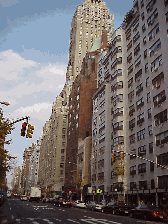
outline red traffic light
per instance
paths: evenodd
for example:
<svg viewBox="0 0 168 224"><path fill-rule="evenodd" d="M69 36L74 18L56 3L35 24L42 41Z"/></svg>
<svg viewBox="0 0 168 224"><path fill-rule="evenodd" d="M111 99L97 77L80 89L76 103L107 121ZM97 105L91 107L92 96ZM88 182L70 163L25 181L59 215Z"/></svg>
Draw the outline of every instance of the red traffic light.
<svg viewBox="0 0 168 224"><path fill-rule="evenodd" d="M27 123L25 121L23 124L23 127L26 127L27 125Z"/></svg>

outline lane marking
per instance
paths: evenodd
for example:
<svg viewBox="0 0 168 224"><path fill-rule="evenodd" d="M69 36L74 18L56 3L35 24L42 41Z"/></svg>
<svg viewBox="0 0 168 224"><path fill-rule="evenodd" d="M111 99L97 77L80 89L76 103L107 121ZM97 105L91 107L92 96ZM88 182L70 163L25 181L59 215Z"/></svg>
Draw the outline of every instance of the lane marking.
<svg viewBox="0 0 168 224"><path fill-rule="evenodd" d="M7 220L4 220L0 223L2 224L7 223Z"/></svg>
<svg viewBox="0 0 168 224"><path fill-rule="evenodd" d="M50 224L55 224L47 219L42 219L45 221Z"/></svg>
<svg viewBox="0 0 168 224"><path fill-rule="evenodd" d="M60 220L55 218L56 221L63 222Z"/></svg>
<svg viewBox="0 0 168 224"><path fill-rule="evenodd" d="M69 221L80 224L80 222L70 219L67 219L67 221Z"/></svg>
<svg viewBox="0 0 168 224"><path fill-rule="evenodd" d="M37 222L31 222L34 224L40 224Z"/></svg>

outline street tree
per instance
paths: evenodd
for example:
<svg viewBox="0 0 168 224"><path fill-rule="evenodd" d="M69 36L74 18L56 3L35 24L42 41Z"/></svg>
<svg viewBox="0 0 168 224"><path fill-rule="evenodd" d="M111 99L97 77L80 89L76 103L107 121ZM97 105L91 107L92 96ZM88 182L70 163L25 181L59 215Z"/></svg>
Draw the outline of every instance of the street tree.
<svg viewBox="0 0 168 224"><path fill-rule="evenodd" d="M5 145L10 145L11 141L11 138L10 140L8 139L7 141L7 138L11 133L14 128L9 119L10 118L6 118L3 116L3 112L4 111L0 110L0 188L5 188L6 186L5 187L6 172L10 171L13 167L15 162L16 157L12 156L9 152L9 151L5 149Z"/></svg>

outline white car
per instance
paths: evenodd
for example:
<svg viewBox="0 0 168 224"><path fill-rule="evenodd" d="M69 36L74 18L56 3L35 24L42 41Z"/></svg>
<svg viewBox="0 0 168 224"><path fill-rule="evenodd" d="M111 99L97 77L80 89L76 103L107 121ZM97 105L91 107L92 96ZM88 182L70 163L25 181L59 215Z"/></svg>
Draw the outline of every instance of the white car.
<svg viewBox="0 0 168 224"><path fill-rule="evenodd" d="M73 201L73 207L80 208L86 208L86 203L82 201L78 200L77 199L74 203Z"/></svg>
<svg viewBox="0 0 168 224"><path fill-rule="evenodd" d="M99 202L101 203L96 203L96 204L93 208L93 210L101 211L104 205L104 203Z"/></svg>

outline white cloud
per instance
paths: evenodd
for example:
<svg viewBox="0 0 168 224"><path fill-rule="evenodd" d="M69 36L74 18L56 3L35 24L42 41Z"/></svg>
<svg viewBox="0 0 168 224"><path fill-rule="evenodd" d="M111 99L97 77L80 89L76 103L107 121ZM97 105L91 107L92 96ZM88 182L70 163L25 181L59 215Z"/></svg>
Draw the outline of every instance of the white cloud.
<svg viewBox="0 0 168 224"><path fill-rule="evenodd" d="M21 103L25 96L30 96L28 95L34 94L34 99L38 93L43 92L53 93L54 97L61 92L61 88L62 88L65 82L66 73L67 65L63 63L57 64L58 63L52 64L49 63L45 64L37 63L30 60L26 60L17 54L10 50L0 53L0 70L1 78L5 79L3 82L3 87L0 91L0 95L4 98L0 100L2 100L10 102L11 106L17 105L19 101ZM46 93L45 100L41 99L42 102L46 102L47 95ZM10 81L10 88L6 88L9 84ZM47 101L51 101L48 98ZM27 104L31 105L30 102ZM37 101L38 104L38 98Z"/></svg>
<svg viewBox="0 0 168 224"><path fill-rule="evenodd" d="M6 80L16 80L21 75L22 75L24 67L25 68L30 68L35 66L38 64L35 62L30 60L26 60L21 57L17 54L15 53L11 50L6 50L8 51L1 52L0 55L0 68L1 78L3 78Z"/></svg>
<svg viewBox="0 0 168 224"><path fill-rule="evenodd" d="M21 107L14 111L12 114L13 117L30 116L31 119L37 119L43 121L44 121L48 120L50 115L51 115L52 105L52 103L37 103L39 104L35 104L31 106L25 107Z"/></svg>

